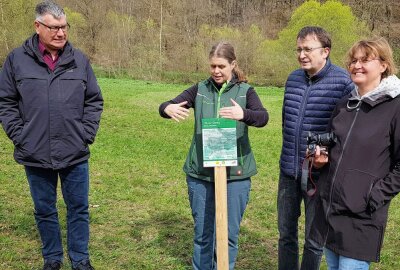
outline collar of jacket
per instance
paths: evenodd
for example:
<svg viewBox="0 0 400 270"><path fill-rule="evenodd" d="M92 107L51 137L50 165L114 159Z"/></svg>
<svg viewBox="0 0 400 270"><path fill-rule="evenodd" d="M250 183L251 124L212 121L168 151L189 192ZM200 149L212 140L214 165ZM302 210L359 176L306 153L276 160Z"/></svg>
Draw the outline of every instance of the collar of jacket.
<svg viewBox="0 0 400 270"><path fill-rule="evenodd" d="M24 50L32 57L36 58L37 60L45 65L47 64L43 61L43 57L39 49L39 41L38 39L39 37L36 33L27 39L23 45ZM72 64L73 58L73 49L70 43L67 41L62 51L59 55L59 66L69 66Z"/></svg>
<svg viewBox="0 0 400 270"><path fill-rule="evenodd" d="M395 98L400 95L400 79L396 75L392 75L388 77L383 79L382 79L379 85L375 89L361 97L358 92L358 87L356 86L352 92L347 103L363 101L373 107L381 103L391 99Z"/></svg>
<svg viewBox="0 0 400 270"><path fill-rule="evenodd" d="M239 82L235 74L233 74L232 78L229 82L224 92L229 90L233 86ZM218 85L212 78L213 77L209 77L206 81L206 85L208 85L210 84L214 86L214 88L218 90L219 91L221 89L222 85Z"/></svg>
<svg viewBox="0 0 400 270"><path fill-rule="evenodd" d="M325 66L316 74L310 77L307 73L308 72L304 71L305 75L306 76L308 80L314 83L318 81L325 76L328 72L332 65L330 60L328 57Z"/></svg>

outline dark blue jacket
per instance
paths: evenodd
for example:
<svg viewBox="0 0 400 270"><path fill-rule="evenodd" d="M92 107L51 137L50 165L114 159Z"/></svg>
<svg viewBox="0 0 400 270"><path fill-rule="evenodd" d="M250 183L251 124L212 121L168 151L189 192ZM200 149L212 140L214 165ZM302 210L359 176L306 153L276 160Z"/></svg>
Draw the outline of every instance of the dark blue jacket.
<svg viewBox="0 0 400 270"><path fill-rule="evenodd" d="M282 132L283 142L280 160L280 168L282 173L288 176L300 179L301 175L301 168L306 152L308 132L321 133L325 132L333 110L338 100L350 93L354 86L347 71L331 63L329 58L324 68L319 72L310 78L304 70L298 69L290 74L285 86L285 92L282 111Z"/></svg>
<svg viewBox="0 0 400 270"><path fill-rule="evenodd" d="M8 55L0 75L0 121L7 135L13 142L15 146L14 157L18 163L25 165L44 168L61 169L88 159L90 155L88 145L93 142L98 128L103 105L103 101L100 90L93 72L88 60L80 51L75 49L67 42L61 54L54 72L50 71L43 59L38 47L38 36L35 34L24 43L24 45L14 50Z"/></svg>

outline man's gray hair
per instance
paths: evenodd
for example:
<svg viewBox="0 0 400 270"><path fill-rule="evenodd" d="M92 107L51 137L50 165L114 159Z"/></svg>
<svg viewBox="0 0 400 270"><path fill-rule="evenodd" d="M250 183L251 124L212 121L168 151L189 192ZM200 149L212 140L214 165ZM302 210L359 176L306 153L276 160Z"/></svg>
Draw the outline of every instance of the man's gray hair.
<svg viewBox="0 0 400 270"><path fill-rule="evenodd" d="M36 15L36 20L40 20L41 22L42 16L43 16L47 14L51 14L54 18L59 19L64 16L66 16L65 12L64 11L59 5L52 1L45 1L38 4L37 5L35 9Z"/></svg>

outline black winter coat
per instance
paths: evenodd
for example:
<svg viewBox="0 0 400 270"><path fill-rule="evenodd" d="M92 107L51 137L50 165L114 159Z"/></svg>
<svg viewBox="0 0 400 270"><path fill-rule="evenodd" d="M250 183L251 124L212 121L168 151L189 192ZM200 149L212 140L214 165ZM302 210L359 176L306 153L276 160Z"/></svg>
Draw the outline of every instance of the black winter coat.
<svg viewBox="0 0 400 270"><path fill-rule="evenodd" d="M375 101L367 100L360 101L359 106L353 102L354 109L348 109L348 98L342 99L335 108L331 124L331 130L337 135L338 141L331 149L329 155L329 163L323 167L318 184L319 192L316 208L316 217L312 226L311 238L338 254L348 257L366 261L379 261L382 242L386 225L390 200L400 191L400 96L393 98L386 95Z"/></svg>
<svg viewBox="0 0 400 270"><path fill-rule="evenodd" d="M7 58L0 76L0 120L6 133L15 145L14 158L20 164L37 167L56 169L61 169L88 159L90 155L88 145L93 143L98 128L103 105L103 101L100 90L93 72L88 60L80 51L75 49L67 42L60 56L54 72L50 71L43 59L38 47L38 36L35 34L24 43L24 45L12 51Z"/></svg>

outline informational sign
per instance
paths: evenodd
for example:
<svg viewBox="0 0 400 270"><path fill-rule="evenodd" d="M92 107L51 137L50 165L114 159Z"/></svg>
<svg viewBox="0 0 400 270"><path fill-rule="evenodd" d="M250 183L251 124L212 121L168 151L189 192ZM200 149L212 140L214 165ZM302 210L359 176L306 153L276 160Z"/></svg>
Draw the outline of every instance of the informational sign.
<svg viewBox="0 0 400 270"><path fill-rule="evenodd" d="M203 166L206 167L233 166L237 166L238 163L237 158L236 126L236 121L234 120L222 118L206 118L202 120L202 129L203 151Z"/></svg>

